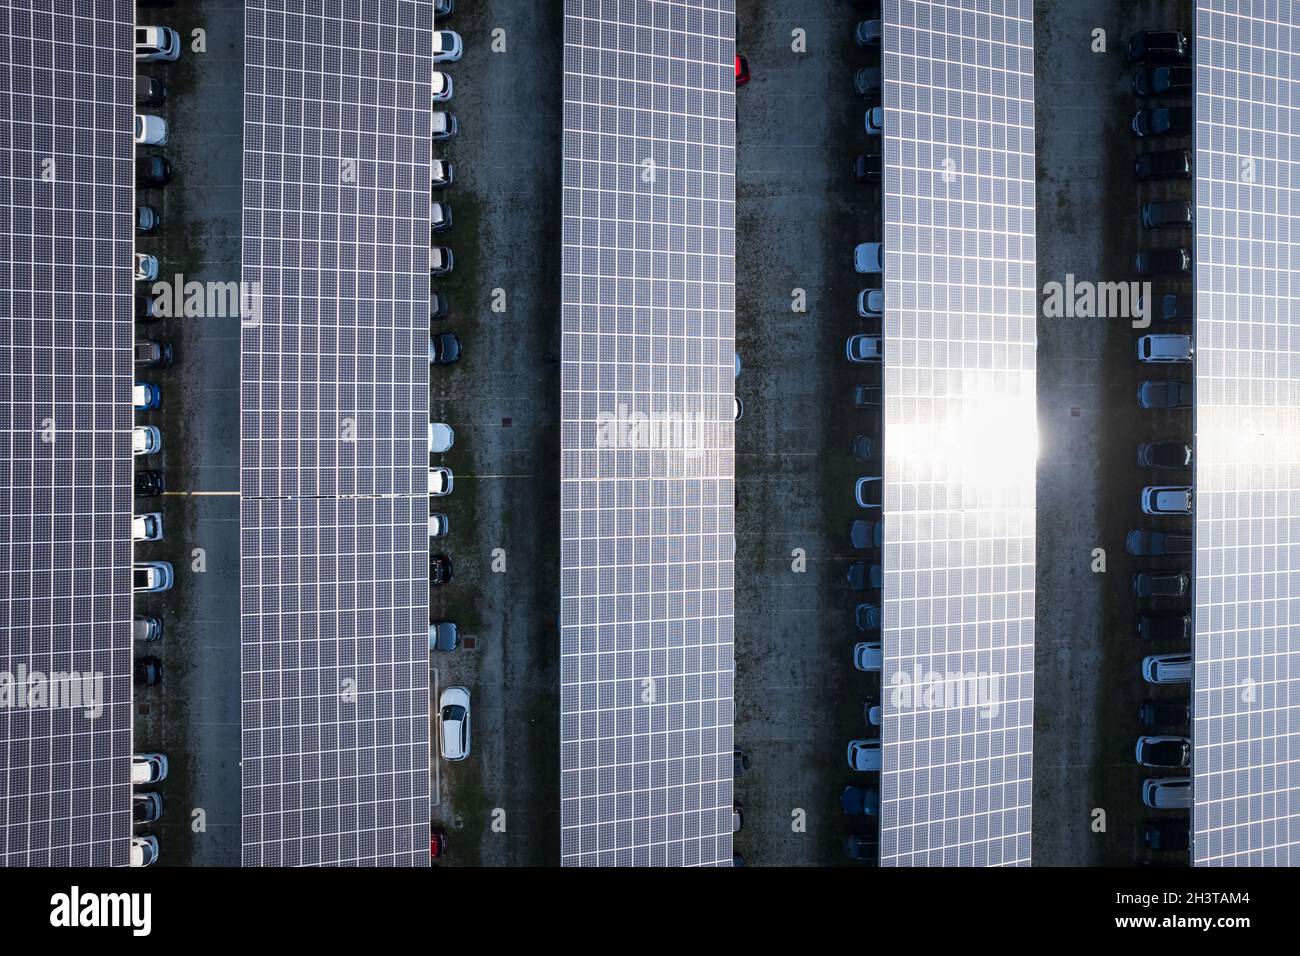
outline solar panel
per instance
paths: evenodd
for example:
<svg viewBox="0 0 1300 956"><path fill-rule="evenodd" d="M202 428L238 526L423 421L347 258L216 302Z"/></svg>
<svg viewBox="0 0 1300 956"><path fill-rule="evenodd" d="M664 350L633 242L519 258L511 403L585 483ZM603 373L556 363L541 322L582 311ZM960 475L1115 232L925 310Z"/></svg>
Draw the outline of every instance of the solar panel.
<svg viewBox="0 0 1300 956"><path fill-rule="evenodd" d="M732 580L734 479L734 7L732 1L566 0L563 152L561 654L561 854L564 865L731 865L733 734Z"/></svg>
<svg viewBox="0 0 1300 956"><path fill-rule="evenodd" d="M1195 616L1193 700L1193 862L1205 866L1300 866L1300 537L1300 261L1296 217L1300 207L1300 4L1289 0L1200 0L1195 16L1196 116Z"/></svg>
<svg viewBox="0 0 1300 956"><path fill-rule="evenodd" d="M885 865L1024 865L1030 860L1035 524L1035 254L1033 0L884 0L884 21L884 485L881 864ZM866 224L862 241L879 239Z"/></svg>
<svg viewBox="0 0 1300 956"><path fill-rule="evenodd" d="M52 4L11 3L0 21L0 165L5 197L0 208L0 514L0 668L9 680L49 689L44 699L9 696L0 710L0 864L50 866L125 865L130 837L132 464L131 443L133 190L132 186L133 6L130 0L66 0ZM74 694L94 691L98 679L103 708L98 714Z"/></svg>
<svg viewBox="0 0 1300 956"><path fill-rule="evenodd" d="M241 378L241 516L243 857L246 865L427 864L430 816L427 483L429 292L428 277L432 4L341 1L325 5L250 0L246 8L243 251L245 298Z"/></svg>

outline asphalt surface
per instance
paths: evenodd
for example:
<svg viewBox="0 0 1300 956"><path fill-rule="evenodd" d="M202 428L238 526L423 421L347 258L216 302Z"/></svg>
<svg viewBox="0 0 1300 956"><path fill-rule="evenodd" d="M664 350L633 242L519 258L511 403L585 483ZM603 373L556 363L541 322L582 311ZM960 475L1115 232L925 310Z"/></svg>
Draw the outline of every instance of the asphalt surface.
<svg viewBox="0 0 1300 956"><path fill-rule="evenodd" d="M1130 594L1130 576L1136 569L1177 567L1177 559L1134 559L1125 552L1125 536L1132 527L1184 532L1191 521L1142 517L1139 500L1143 484L1191 481L1186 473L1138 469L1135 450L1142 440L1190 438L1190 411L1142 411L1135 403L1142 378L1190 378L1190 366L1138 366L1135 349L1140 335L1178 328L1135 329L1126 318L1045 318L1040 311L1038 349L1039 460L1037 490L1037 617L1036 621L1033 861L1039 866L1133 865L1143 856L1140 781L1150 774L1134 762L1138 707L1145 697L1178 697L1180 692L1147 688L1139 674L1143 655L1187 649L1179 646L1146 646L1134 637L1134 619L1142 604ZM1138 215L1141 201L1190 195L1190 186L1138 186L1132 174L1136 152L1188 145L1185 140L1136 141L1127 126L1137 107L1170 104L1168 99L1139 103L1130 91L1131 69L1123 64L1123 42L1134 30L1190 27L1190 12L1175 0L1095 0L1086 4L1036 2L1038 283L1065 282L1067 273L1087 282L1135 281L1133 257L1139 248L1190 241L1190 234L1144 235ZM1185 291L1186 280L1154 280L1152 292ZM1095 29L1106 30L1107 52L1092 52ZM1104 549L1105 571L1094 571L1094 549Z"/></svg>
<svg viewBox="0 0 1300 956"><path fill-rule="evenodd" d="M455 271L433 283L449 297L450 316L436 325L459 335L465 355L456 366L432 369L431 418L451 424L457 436L453 450L437 459L455 471L454 493L433 503L450 516L450 536L436 545L454 559L454 580L431 592L431 616L456 621L475 646L434 655L431 686L464 685L472 696L472 753L454 765L434 756L434 824L448 830L447 865L556 865L559 858L558 660L560 183L562 24L554 5L483 0L460 5L444 27L460 32L466 46L462 61L439 65L454 81L454 98L447 107L458 117L459 135L433 152L455 163L455 183L439 197L452 205L454 227L436 240L454 251Z"/></svg>
<svg viewBox="0 0 1300 956"><path fill-rule="evenodd" d="M160 614L164 623L164 640L142 650L163 660L164 676L160 687L137 687L134 732L136 752L160 751L169 756L169 777L159 788L166 804L162 822L146 829L159 837L161 865L238 865L240 858L240 778L239 419L239 317L166 318L151 326L136 325L137 338L169 339L176 353L171 369L142 371L139 378L162 386L161 409L137 415L137 423L158 425L164 439L161 454L137 460L137 468L162 468L169 491L165 497L137 500L137 511L162 511L165 540L136 546L136 560L168 559L175 569L175 588L167 593L137 596L136 612ZM172 164L172 181L164 188L139 191L139 200L160 210L163 225L157 236L137 238L137 251L158 255L161 281L236 281L240 275L243 55L244 15L242 5L211 2L160 10L140 22L170 25L181 33L183 52L178 62L138 64L138 72L163 79L169 87L166 105L155 109L170 125L167 145L146 150L164 155ZM206 29L207 52L190 49L192 28Z"/></svg>

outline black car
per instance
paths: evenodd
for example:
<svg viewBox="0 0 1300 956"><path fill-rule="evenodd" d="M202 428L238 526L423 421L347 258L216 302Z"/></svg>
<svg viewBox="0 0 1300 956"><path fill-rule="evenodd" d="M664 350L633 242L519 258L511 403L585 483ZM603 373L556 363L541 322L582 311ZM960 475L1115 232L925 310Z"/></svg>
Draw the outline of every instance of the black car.
<svg viewBox="0 0 1300 956"><path fill-rule="evenodd" d="M1135 70L1132 82L1132 88L1134 95L1141 97L1159 95L1191 95L1193 88L1193 69L1188 66L1157 66L1153 67L1140 67Z"/></svg>
<svg viewBox="0 0 1300 956"><path fill-rule="evenodd" d="M452 332L442 332L430 337L429 359L431 364L448 365L457 362L461 356L461 347L458 337Z"/></svg>
<svg viewBox="0 0 1300 956"><path fill-rule="evenodd" d="M1148 612L1136 616L1136 633L1139 638L1145 640L1189 640L1192 633L1192 619L1190 613L1182 612Z"/></svg>
<svg viewBox="0 0 1300 956"><path fill-rule="evenodd" d="M434 291L430 293L431 315L431 320L435 321L445 319L449 311L449 302L447 296L443 293L439 291Z"/></svg>
<svg viewBox="0 0 1300 956"><path fill-rule="evenodd" d="M1186 294L1167 293L1160 296L1158 302L1158 317L1164 322L1191 322L1193 315L1193 296Z"/></svg>
<svg viewBox="0 0 1300 956"><path fill-rule="evenodd" d="M161 818L163 811L163 802L161 794L153 792L133 793L132 798L132 823L139 825L153 823Z"/></svg>
<svg viewBox="0 0 1300 956"><path fill-rule="evenodd" d="M1148 229L1169 228L1190 228L1193 223L1193 208L1191 202L1184 200L1173 200L1171 201L1157 201L1145 203L1141 210L1141 218L1143 226Z"/></svg>
<svg viewBox="0 0 1300 956"><path fill-rule="evenodd" d="M853 442L853 455L858 461L867 462L875 460L879 457L878 444L875 439L865 435L856 435Z"/></svg>
<svg viewBox="0 0 1300 956"><path fill-rule="evenodd" d="M1190 44L1187 36L1179 31L1142 31L1129 38L1125 51L1126 60L1131 63L1156 64L1173 64L1185 62L1190 56Z"/></svg>
<svg viewBox="0 0 1300 956"><path fill-rule="evenodd" d="M161 495L166 491L164 478L162 472L157 470L142 470L134 473L134 492L136 496L147 497Z"/></svg>
<svg viewBox="0 0 1300 956"><path fill-rule="evenodd" d="M143 686L155 686L161 683L162 677L162 662L155 657L145 657L136 660L133 671L135 684Z"/></svg>
<svg viewBox="0 0 1300 956"><path fill-rule="evenodd" d="M1193 387L1191 383L1168 380L1144 380L1140 385L1137 393L1139 406L1145 409L1161 409L1190 408L1193 403Z"/></svg>
<svg viewBox="0 0 1300 956"><path fill-rule="evenodd" d="M863 67L856 72L854 78L854 91L857 95L870 97L878 102L882 86L882 72L879 68L869 67Z"/></svg>
<svg viewBox="0 0 1300 956"><path fill-rule="evenodd" d="M1131 119L1130 126L1132 133L1139 138L1170 136L1184 136L1192 134L1194 119L1193 110L1185 107L1162 107L1137 111Z"/></svg>
<svg viewBox="0 0 1300 956"><path fill-rule="evenodd" d="M145 339L136 340L134 348L134 364L140 368L163 368L168 367L173 363L174 353L172 344L167 341L160 341Z"/></svg>
<svg viewBox="0 0 1300 956"><path fill-rule="evenodd" d="M1141 737L1138 742L1135 753L1137 761L1141 766L1154 768L1183 769L1190 767L1191 761L1191 740L1183 736L1163 740L1150 737Z"/></svg>
<svg viewBox="0 0 1300 956"><path fill-rule="evenodd" d="M855 615L856 626L861 631L868 632L880 630L882 618L880 606L868 603L859 603L856 608Z"/></svg>
<svg viewBox="0 0 1300 956"><path fill-rule="evenodd" d="M1137 459L1140 467L1157 467L1180 468L1191 467L1193 453L1191 446L1181 441L1159 441L1157 442L1143 442L1138 446Z"/></svg>
<svg viewBox="0 0 1300 956"><path fill-rule="evenodd" d="M136 105L149 107L162 105L165 101L167 90L166 84L160 79L136 74L135 83L135 89Z"/></svg>
<svg viewBox="0 0 1300 956"><path fill-rule="evenodd" d="M858 183L879 182L882 175L882 158L880 154L873 153L869 154L860 154L856 156L853 165L854 180Z"/></svg>
<svg viewBox="0 0 1300 956"><path fill-rule="evenodd" d="M134 298L135 321L142 324L151 324L160 320L158 301L158 297L148 293L137 293Z"/></svg>
<svg viewBox="0 0 1300 956"><path fill-rule="evenodd" d="M841 808L845 815L875 815L879 813L880 799L878 788L872 787L849 785L844 788L840 798Z"/></svg>
<svg viewBox="0 0 1300 956"><path fill-rule="evenodd" d="M852 590L859 591L869 588L880 589L882 582L882 570L880 564L857 561L850 565L847 574L847 580Z"/></svg>
<svg viewBox="0 0 1300 956"><path fill-rule="evenodd" d="M851 859L864 862L873 863L878 859L879 848L878 837L874 832L864 834L855 834L848 837L846 843L846 855Z"/></svg>
<svg viewBox="0 0 1300 956"><path fill-rule="evenodd" d="M1131 585L1134 596L1140 598L1175 598L1187 595L1191 587L1190 576L1185 572L1139 571L1132 574Z"/></svg>
<svg viewBox="0 0 1300 956"><path fill-rule="evenodd" d="M171 181L171 168L169 163L163 156L138 156L135 161L135 185L140 188L162 187Z"/></svg>
<svg viewBox="0 0 1300 956"><path fill-rule="evenodd" d="M1137 155L1135 162L1135 177L1140 181L1153 181L1171 179L1190 179L1193 174L1193 157L1189 149L1175 149L1149 152Z"/></svg>
<svg viewBox="0 0 1300 956"><path fill-rule="evenodd" d="M1138 717L1140 726L1144 728L1179 728L1189 726L1191 718L1189 698L1169 698L1171 699L1146 700L1140 705Z"/></svg>
<svg viewBox="0 0 1300 956"><path fill-rule="evenodd" d="M750 759L745 751L738 748L734 748L733 755L734 759L733 776L738 777L750 768Z"/></svg>
<svg viewBox="0 0 1300 956"><path fill-rule="evenodd" d="M1147 529L1134 529L1126 537L1126 549L1129 554L1136 556L1190 555L1193 550L1193 540L1191 535L1165 532Z"/></svg>
<svg viewBox="0 0 1300 956"><path fill-rule="evenodd" d="M856 549L881 548L883 544L883 522L858 519L852 523L850 535L851 545Z"/></svg>
<svg viewBox="0 0 1300 956"><path fill-rule="evenodd" d="M430 556L430 564L429 583L435 586L447 583L452 580L453 572L452 563L450 557L444 554Z"/></svg>
<svg viewBox="0 0 1300 956"><path fill-rule="evenodd" d="M1189 273L1192 266L1192 257L1189 249L1184 247L1163 247L1138 251L1135 260L1135 268L1139 275L1163 275Z"/></svg>
<svg viewBox="0 0 1300 956"><path fill-rule="evenodd" d="M1174 819L1146 821L1144 828L1144 843L1147 848L1154 851L1186 851L1190 844L1190 824L1187 817Z"/></svg>

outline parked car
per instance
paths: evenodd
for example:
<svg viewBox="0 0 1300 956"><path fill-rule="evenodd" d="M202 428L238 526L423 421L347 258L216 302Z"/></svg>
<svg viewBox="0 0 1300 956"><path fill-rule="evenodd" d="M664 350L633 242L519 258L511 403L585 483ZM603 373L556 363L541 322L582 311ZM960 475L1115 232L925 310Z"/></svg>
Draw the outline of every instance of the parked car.
<svg viewBox="0 0 1300 956"><path fill-rule="evenodd" d="M433 827L431 831L430 853L431 859L439 859L447 854L448 845L446 832L443 828Z"/></svg>
<svg viewBox="0 0 1300 956"><path fill-rule="evenodd" d="M451 469L443 466L430 467L428 478L428 494L432 497L439 497L451 495L454 485L454 477Z"/></svg>
<svg viewBox="0 0 1300 956"><path fill-rule="evenodd" d="M439 277L449 274L453 271L454 261L452 250L445 246L433 246L430 250L430 271L432 276Z"/></svg>
<svg viewBox="0 0 1300 956"><path fill-rule="evenodd" d="M1184 294L1167 293L1160 296L1157 300L1157 317L1161 320L1167 322L1191 322L1193 318L1193 296Z"/></svg>
<svg viewBox="0 0 1300 956"><path fill-rule="evenodd" d="M433 39L432 50L434 63L447 62L454 62L460 60L463 54L463 42L459 34L454 31L446 30L442 30L433 32Z"/></svg>
<svg viewBox="0 0 1300 956"><path fill-rule="evenodd" d="M156 384L136 382L133 387L132 392L133 406L135 411L146 411L158 408L161 403L161 391Z"/></svg>
<svg viewBox="0 0 1300 956"><path fill-rule="evenodd" d="M743 402L739 396L733 396L733 411L734 421L737 422L743 418L744 412L744 406Z"/></svg>
<svg viewBox="0 0 1300 956"><path fill-rule="evenodd" d="M882 21L877 19L859 21L856 25L854 31L854 39L855 45L862 48L877 47L881 45L883 38L883 28Z"/></svg>
<svg viewBox="0 0 1300 956"><path fill-rule="evenodd" d="M470 720L470 707L471 703L469 691L464 686L450 686L443 690L439 699L439 736L441 757L449 761L459 761L468 757L471 749Z"/></svg>
<svg viewBox="0 0 1300 956"><path fill-rule="evenodd" d="M429 515L429 538L438 538L446 536L449 532L449 517L446 513L436 512Z"/></svg>
<svg viewBox="0 0 1300 956"><path fill-rule="evenodd" d="M859 603L855 610L855 623L859 631L868 632L879 631L881 627L882 617L880 606L868 603Z"/></svg>
<svg viewBox="0 0 1300 956"><path fill-rule="evenodd" d="M1149 556L1190 555L1193 551L1193 540L1191 535L1170 533L1146 529L1135 529L1130 531L1126 539L1126 549L1132 556Z"/></svg>
<svg viewBox="0 0 1300 956"><path fill-rule="evenodd" d="M163 753L142 753L133 755L132 759L130 781L132 785L144 785L161 782L167 778L169 766L167 758Z"/></svg>
<svg viewBox="0 0 1300 956"><path fill-rule="evenodd" d="M1157 441L1155 442L1143 442L1138 446L1137 458L1140 467L1186 468L1192 466L1193 452L1191 445L1181 441Z"/></svg>
<svg viewBox="0 0 1300 956"><path fill-rule="evenodd" d="M141 235L151 235L157 232L161 223L161 219L156 209L150 206L144 205L136 207L136 234Z"/></svg>
<svg viewBox="0 0 1300 956"><path fill-rule="evenodd" d="M162 664L160 660L154 657L143 657L135 660L133 667L133 679L135 684L139 686L156 686L162 683Z"/></svg>
<svg viewBox="0 0 1300 956"><path fill-rule="evenodd" d="M132 836L129 850L128 865L132 868L140 868L150 866L157 860L159 853L159 845L156 837L151 835Z"/></svg>
<svg viewBox="0 0 1300 956"><path fill-rule="evenodd" d="M878 182L882 179L883 166L881 153L866 153L857 155L854 160L853 169L854 180L858 183Z"/></svg>
<svg viewBox="0 0 1300 956"><path fill-rule="evenodd" d="M149 592L160 592L170 590L174 582L174 575L172 565L165 561L146 561L133 564L133 590L138 593Z"/></svg>
<svg viewBox="0 0 1300 956"><path fill-rule="evenodd" d="M1136 616L1136 632L1139 639L1148 640L1190 640L1192 633L1192 621L1191 614L1186 612L1146 612Z"/></svg>
<svg viewBox="0 0 1300 956"><path fill-rule="evenodd" d="M840 801L843 813L850 816L865 815L878 815L880 806L879 788L849 785L841 791Z"/></svg>
<svg viewBox="0 0 1300 956"><path fill-rule="evenodd" d="M163 633L163 625L161 619L154 615L136 614L133 617L133 640L145 643L152 643L161 640Z"/></svg>
<svg viewBox="0 0 1300 956"><path fill-rule="evenodd" d="M733 834L743 831L744 817L743 804L739 801L733 801L732 828Z"/></svg>
<svg viewBox="0 0 1300 956"><path fill-rule="evenodd" d="M429 651L455 651L459 646L459 637L458 628L455 622L447 621L430 622L429 629Z"/></svg>
<svg viewBox="0 0 1300 956"><path fill-rule="evenodd" d="M1185 107L1159 107L1150 109L1139 110L1133 116L1130 123L1131 132L1139 138L1188 136L1193 132L1194 116L1192 109Z"/></svg>
<svg viewBox="0 0 1300 956"><path fill-rule="evenodd" d="M1180 31L1166 30L1164 31L1141 31L1130 37L1125 48L1125 58L1129 63L1162 64L1182 63L1190 57L1190 44L1187 36Z"/></svg>
<svg viewBox="0 0 1300 956"><path fill-rule="evenodd" d="M1136 749L1136 759L1140 766L1152 768L1186 769L1191 765L1191 739L1181 736L1143 736L1138 738Z"/></svg>
<svg viewBox="0 0 1300 956"><path fill-rule="evenodd" d="M883 664L882 644L878 641L873 642L860 642L855 644L853 654L854 665L857 670L867 672L880 672Z"/></svg>
<svg viewBox="0 0 1300 956"><path fill-rule="evenodd" d="M851 563L847 572L847 579L851 589L858 591L870 588L878 590L881 586L882 576L881 565L874 563L869 564L861 561Z"/></svg>
<svg viewBox="0 0 1300 956"><path fill-rule="evenodd" d="M152 155L137 157L135 161L135 184L137 188L160 188L168 184L171 179L171 167L167 159L161 156Z"/></svg>
<svg viewBox="0 0 1300 956"><path fill-rule="evenodd" d="M859 434L854 437L852 448L853 455L858 461L867 462L878 460L879 456L879 444L876 439L866 435Z"/></svg>
<svg viewBox="0 0 1300 956"><path fill-rule="evenodd" d="M847 339L845 349L846 356L850 362L857 363L880 362L883 358L883 336L869 335L859 333L851 336Z"/></svg>
<svg viewBox="0 0 1300 956"><path fill-rule="evenodd" d="M442 19L450 16L454 11L454 0L434 0L433 9L434 17Z"/></svg>
<svg viewBox="0 0 1300 956"><path fill-rule="evenodd" d="M432 202L431 207L431 233L435 235L446 231L452 228L454 220L450 204L445 202Z"/></svg>
<svg viewBox="0 0 1300 956"><path fill-rule="evenodd" d="M433 159L431 163L431 190L441 190L447 188L454 182L454 164L440 159Z"/></svg>
<svg viewBox="0 0 1300 956"><path fill-rule="evenodd" d="M736 87L738 88L748 83L751 78L750 70L747 58L737 53L734 58L735 78Z"/></svg>
<svg viewBox="0 0 1300 956"><path fill-rule="evenodd" d="M1180 852L1188 850L1190 843L1190 821L1186 818L1165 820L1147 820L1144 826L1144 844L1147 849L1154 851L1173 851Z"/></svg>
<svg viewBox="0 0 1300 956"><path fill-rule="evenodd" d="M138 825L148 824L158 821L163 813L163 800L160 793L152 791L143 793L132 793L132 823Z"/></svg>
<svg viewBox="0 0 1300 956"><path fill-rule="evenodd" d="M860 290L857 299L857 312L860 317L876 319L882 318L884 313L884 291L880 288L868 288Z"/></svg>
<svg viewBox="0 0 1300 956"><path fill-rule="evenodd" d="M1189 809L1192 805L1192 783L1190 777L1168 777L1164 778L1147 778L1142 784L1142 801L1145 806L1152 809Z"/></svg>
<svg viewBox="0 0 1300 956"><path fill-rule="evenodd" d="M454 444L455 437L453 429L448 424L430 422L428 428L428 449L430 454L439 454L448 451Z"/></svg>
<svg viewBox="0 0 1300 956"><path fill-rule="evenodd" d="M148 145L161 146L166 144L168 140L168 125L165 119L155 114L136 114L134 124L134 142L138 145Z"/></svg>
<svg viewBox="0 0 1300 956"><path fill-rule="evenodd" d="M1142 663L1142 677L1149 684L1188 683L1192 677L1192 656L1185 653L1150 655L1145 657Z"/></svg>
<svg viewBox="0 0 1300 956"><path fill-rule="evenodd" d="M1139 725L1145 728L1176 727L1190 727L1191 720L1190 701L1188 697L1146 700L1139 706L1138 719Z"/></svg>
<svg viewBox="0 0 1300 956"><path fill-rule="evenodd" d="M847 753L847 760L850 770L861 772L879 772L881 768L881 753L879 740L855 739L848 742Z"/></svg>
<svg viewBox="0 0 1300 956"><path fill-rule="evenodd" d="M1139 338L1137 349L1138 360L1147 363L1166 363L1189 362L1193 359L1193 344L1191 335L1171 333L1148 334Z"/></svg>
<svg viewBox="0 0 1300 956"><path fill-rule="evenodd" d="M1186 149L1174 149L1149 152L1138 155L1135 161L1135 176L1138 181L1142 182L1172 179L1191 179L1193 172L1193 157L1191 151Z"/></svg>
<svg viewBox="0 0 1300 956"><path fill-rule="evenodd" d="M454 96L454 86L452 76L440 71L433 71L431 88L432 94L431 99L434 104L449 102Z"/></svg>
<svg viewBox="0 0 1300 956"><path fill-rule="evenodd" d="M1132 82L1132 90L1135 96L1142 97L1160 95L1189 95L1193 92L1194 72L1191 66L1165 66L1141 67L1135 69Z"/></svg>
<svg viewBox="0 0 1300 956"><path fill-rule="evenodd" d="M161 495L165 492L165 481L162 472L157 470L141 470L134 473L134 494L139 497L149 497Z"/></svg>
<svg viewBox="0 0 1300 956"><path fill-rule="evenodd" d="M852 834L846 838L846 855L851 859L859 861L873 862L877 860L879 853L879 838L877 833Z"/></svg>
<svg viewBox="0 0 1300 956"><path fill-rule="evenodd" d="M445 554L438 554L430 556L429 571L429 583L433 586L439 586L450 582L453 577L453 566L450 556Z"/></svg>
<svg viewBox="0 0 1300 956"><path fill-rule="evenodd" d="M449 312L449 301L445 293L438 291L433 291L430 295L431 313L430 317L432 321L439 321L445 319Z"/></svg>
<svg viewBox="0 0 1300 956"><path fill-rule="evenodd" d="M132 433L132 447L133 455L139 456L153 454L161 450L161 434L156 426L134 426Z"/></svg>
<svg viewBox="0 0 1300 956"><path fill-rule="evenodd" d="M883 544L883 521L853 520L850 531L850 539L852 547L859 550L872 548L877 549L881 548Z"/></svg>
<svg viewBox="0 0 1300 956"><path fill-rule="evenodd" d="M1192 203L1186 200L1171 200L1169 201L1154 201L1143 204L1141 211L1141 218L1143 226L1148 229L1171 228L1189 228L1193 225L1194 213Z"/></svg>
<svg viewBox="0 0 1300 956"><path fill-rule="evenodd" d="M1149 515L1190 514L1193 509L1193 494L1191 486L1144 486L1141 497L1141 506L1144 513Z"/></svg>
<svg viewBox="0 0 1300 956"><path fill-rule="evenodd" d="M873 508L882 506L883 482L881 478L868 476L857 479L854 494L857 505L862 508Z"/></svg>
<svg viewBox="0 0 1300 956"><path fill-rule="evenodd" d="M1158 248L1142 250L1137 253L1135 259L1135 268L1139 275L1176 275L1190 272L1192 265L1191 250L1185 247L1162 247Z"/></svg>
<svg viewBox="0 0 1300 956"><path fill-rule="evenodd" d="M181 51L179 34L173 29L163 26L135 26L135 60L140 61L158 61L173 62L179 59Z"/></svg>
<svg viewBox="0 0 1300 956"><path fill-rule="evenodd" d="M161 319L159 301L157 296L146 293L137 293L134 298L135 321L142 324L153 324Z"/></svg>
<svg viewBox="0 0 1300 956"><path fill-rule="evenodd" d="M880 386L855 385L853 392L853 400L855 408L862 410L870 410L878 413L880 409ZM874 424L868 430L880 432L880 421L873 419Z"/></svg>
<svg viewBox="0 0 1300 956"><path fill-rule="evenodd" d="M885 122L885 111L883 106L875 106L866 110L864 122L865 130L868 135L878 136L883 135Z"/></svg>
<svg viewBox="0 0 1300 956"><path fill-rule="evenodd" d="M442 110L433 110L431 117L431 140L436 141L446 140L456 136L458 129L458 124L454 113Z"/></svg>
<svg viewBox="0 0 1300 956"><path fill-rule="evenodd" d="M151 254L138 253L134 254L134 281L149 282L157 280L159 269L159 263L157 257Z"/></svg>
<svg viewBox="0 0 1300 956"><path fill-rule="evenodd" d="M166 99L167 89L165 82L160 79L137 74L135 78L135 102L137 106L151 107L163 105Z"/></svg>
<svg viewBox="0 0 1300 956"><path fill-rule="evenodd" d="M1163 380L1146 380L1141 383L1137 392L1139 406L1145 409L1159 409L1190 408L1193 403L1193 391L1191 383Z"/></svg>
<svg viewBox="0 0 1300 956"><path fill-rule="evenodd" d="M858 244L855 248L854 260L855 270L861 274L883 274L884 262L883 257L884 253L883 244L879 242L867 242Z"/></svg>
<svg viewBox="0 0 1300 956"><path fill-rule="evenodd" d="M145 542L162 540L164 536L162 514L158 512L151 512L133 516L132 522L133 536L133 542Z"/></svg>
<svg viewBox="0 0 1300 956"><path fill-rule="evenodd" d="M447 332L439 332L430 337L430 363L437 365L448 365L457 362L461 356L461 348L459 340L455 333Z"/></svg>
<svg viewBox="0 0 1300 956"><path fill-rule="evenodd" d="M1186 596L1190 592L1191 586L1190 576L1184 572L1140 571L1133 574L1131 580L1131 587L1133 595L1138 598L1174 598Z"/></svg>
<svg viewBox="0 0 1300 956"><path fill-rule="evenodd" d="M867 96L879 101L882 87L882 70L877 67L864 67L857 70L854 76L853 83L854 92L860 96Z"/></svg>

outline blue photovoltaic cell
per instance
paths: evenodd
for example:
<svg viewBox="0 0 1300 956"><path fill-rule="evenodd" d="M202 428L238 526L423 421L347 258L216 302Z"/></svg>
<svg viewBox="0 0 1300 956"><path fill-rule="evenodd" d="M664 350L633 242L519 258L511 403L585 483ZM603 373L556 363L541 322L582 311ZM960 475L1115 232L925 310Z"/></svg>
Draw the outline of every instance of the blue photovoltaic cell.
<svg viewBox="0 0 1300 956"><path fill-rule="evenodd" d="M87 866L126 865L131 829L129 768L131 751L132 278L133 226L133 4L128 0L15 1L0 16L0 235L0 670L19 682L77 675L77 688L101 681L102 713L58 695L40 707L24 701L0 709L0 865Z"/></svg>
<svg viewBox="0 0 1300 956"><path fill-rule="evenodd" d="M1193 862L1205 866L1300 866L1300 390L1300 20L1300 3L1288 0L1199 0L1195 28L1196 293L1195 310L1195 622L1193 700Z"/></svg>
<svg viewBox="0 0 1300 956"><path fill-rule="evenodd" d="M731 865L733 736L732 576L734 480L734 8L732 0L566 0L563 152L561 717L562 861L565 865Z"/></svg>
<svg viewBox="0 0 1300 956"><path fill-rule="evenodd" d="M883 865L1024 865L1030 863L1035 529L1035 359L1036 337L1033 0L884 0L884 394L883 701L880 858ZM861 242L883 238L864 222Z"/></svg>

